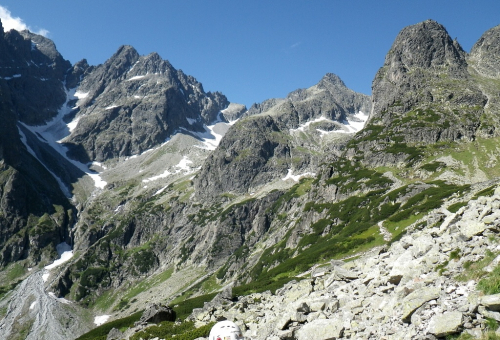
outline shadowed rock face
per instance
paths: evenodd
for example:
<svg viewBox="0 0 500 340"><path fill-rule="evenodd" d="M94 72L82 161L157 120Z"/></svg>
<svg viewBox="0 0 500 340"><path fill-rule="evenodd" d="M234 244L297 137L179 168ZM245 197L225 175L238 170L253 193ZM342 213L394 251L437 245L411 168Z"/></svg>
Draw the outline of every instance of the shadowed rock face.
<svg viewBox="0 0 500 340"><path fill-rule="evenodd" d="M5 33L0 25L0 81L5 81L10 89L10 100L20 121L33 125L39 125L49 120L55 116L66 98L64 83L66 72L71 68L71 64L60 55L52 41L42 36L26 31L19 32L15 30L11 30Z"/></svg>
<svg viewBox="0 0 500 340"><path fill-rule="evenodd" d="M135 155L160 144L180 129L203 132L203 125L215 121L220 111L230 105L225 96L218 92L212 93L205 93L201 84L194 78L185 74L180 70L176 70L168 61L164 60L156 53L140 57L135 49L129 46L122 46L108 61L87 73L78 88L78 92L86 95L78 103L80 110L77 114L81 117L75 130L65 141L69 144L77 145L83 147L83 153L73 152L73 156L84 160L88 159L102 161L113 158Z"/></svg>
<svg viewBox="0 0 500 340"><path fill-rule="evenodd" d="M19 260L28 259L32 265L53 254L56 245L65 239L71 213L71 206L54 178L28 151L22 142L19 130L20 122L28 124L42 124L55 116L66 98L64 83L66 73L71 67L70 63L61 57L52 41L41 36L25 31L20 32L13 30L5 33L0 23L0 212L0 267ZM35 222L43 217L47 223L43 227Z"/></svg>
<svg viewBox="0 0 500 340"><path fill-rule="evenodd" d="M500 53L500 25L485 32L472 48L470 54L470 59L474 67L481 75L492 78L500 78L500 61L499 57Z"/></svg>

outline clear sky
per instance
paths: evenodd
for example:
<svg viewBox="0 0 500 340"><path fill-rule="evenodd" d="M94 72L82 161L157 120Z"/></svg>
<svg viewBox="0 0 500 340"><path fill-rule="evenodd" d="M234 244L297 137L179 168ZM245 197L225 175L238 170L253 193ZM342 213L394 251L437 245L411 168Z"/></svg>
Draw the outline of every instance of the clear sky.
<svg viewBox="0 0 500 340"><path fill-rule="evenodd" d="M315 84L328 72L338 74L349 88L370 95L372 80L399 31L404 27L431 18L444 25L453 38L457 39L467 52L486 30L500 24L500 0L468 0L307 0L245 0L84 0L0 0L0 17L12 16L35 32L43 33L54 41L63 57L73 63L85 58L93 65L104 63L122 44L133 45L142 56L156 51L175 67L194 77L203 84L205 91L221 91L230 101L247 105L270 98L281 97L298 88L306 88Z"/></svg>

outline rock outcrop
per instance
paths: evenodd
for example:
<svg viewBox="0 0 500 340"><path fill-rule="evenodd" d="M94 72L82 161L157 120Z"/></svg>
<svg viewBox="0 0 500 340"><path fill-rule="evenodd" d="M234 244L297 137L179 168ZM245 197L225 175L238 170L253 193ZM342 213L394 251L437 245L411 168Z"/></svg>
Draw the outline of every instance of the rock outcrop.
<svg viewBox="0 0 500 340"><path fill-rule="evenodd" d="M373 106L369 121L364 131L358 135L347 153L348 157L364 157L363 162L374 166L402 164L416 158L411 151L411 147L428 145L440 142L450 141L473 140L479 136L492 136L495 132L496 126L479 118L485 113L488 96L482 89L479 82L469 74L467 54L456 40L452 40L444 27L432 19L405 28L399 33L387 55L384 64L377 73L372 84L372 96Z"/></svg>
<svg viewBox="0 0 500 340"><path fill-rule="evenodd" d="M21 123L32 124L41 124L54 117L65 100L66 92L64 85L65 75L71 65L57 51L53 42L41 36L25 31L20 32L13 30L4 32L0 23L0 118L2 122L0 126L0 266L3 267L13 262L28 259L30 266L55 255L55 245L67 240L68 232L73 214L72 208L53 175L34 157L22 142L21 138L27 139L21 130Z"/></svg>

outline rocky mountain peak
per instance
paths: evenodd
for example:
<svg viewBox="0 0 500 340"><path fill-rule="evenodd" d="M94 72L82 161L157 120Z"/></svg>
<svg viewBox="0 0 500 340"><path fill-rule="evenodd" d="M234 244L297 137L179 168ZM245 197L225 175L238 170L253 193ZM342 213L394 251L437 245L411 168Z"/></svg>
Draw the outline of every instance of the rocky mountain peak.
<svg viewBox="0 0 500 340"><path fill-rule="evenodd" d="M470 54L470 60L472 65L481 75L493 78L500 78L500 62L498 57L500 54L500 25L499 25L485 32L472 48Z"/></svg>
<svg viewBox="0 0 500 340"><path fill-rule="evenodd" d="M327 73L320 81L318 85L330 84L333 85L343 87L345 88L346 86L344 82L342 81L340 77L335 74L331 73Z"/></svg>
<svg viewBox="0 0 500 340"><path fill-rule="evenodd" d="M445 78L455 79L468 77L466 57L466 53L457 41L452 40L445 28L434 20L427 20L420 23L406 27L398 34L391 48L386 56L384 65L377 73L372 85L373 103L373 116L378 115L382 112L387 111L388 107L399 101L403 110L411 109L417 102L432 101L432 95L422 95L424 88L433 84L440 74Z"/></svg>
<svg viewBox="0 0 500 340"><path fill-rule="evenodd" d="M0 37L0 79L6 82L6 86L12 90L7 95L12 101L17 115L22 122L33 125L41 124L55 116L65 100L65 93L63 85L67 71L71 66L70 62L66 60L60 55L52 41L42 36L26 31L21 32L13 30L3 33L3 28Z"/></svg>
<svg viewBox="0 0 500 340"><path fill-rule="evenodd" d="M142 57L133 47L124 45L108 60L103 64L85 71L85 76L78 88L78 126L66 140L69 144L81 146L72 149L72 156L84 160L90 159L102 161L113 158L135 155L163 143L170 137L180 131L206 132L203 125L215 121L220 111L228 107L229 103L226 97L220 93L204 92L202 85L195 78L175 69L167 60L163 60L156 52Z"/></svg>
<svg viewBox="0 0 500 340"><path fill-rule="evenodd" d="M404 28L399 34L396 39L387 58L392 61L400 61L406 68L417 67L423 67L452 66L459 67L465 65L465 52L458 43L457 41L452 40L444 26L432 20L426 20L426 21Z"/></svg>

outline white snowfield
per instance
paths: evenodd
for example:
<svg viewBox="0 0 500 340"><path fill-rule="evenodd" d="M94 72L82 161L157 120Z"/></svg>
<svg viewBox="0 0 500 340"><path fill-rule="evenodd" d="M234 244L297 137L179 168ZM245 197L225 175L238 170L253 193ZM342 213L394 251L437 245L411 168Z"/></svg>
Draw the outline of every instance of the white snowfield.
<svg viewBox="0 0 500 340"><path fill-rule="evenodd" d="M340 129L331 131L327 131L319 129L316 129L316 131L320 132L321 136L328 134L341 133L341 134L348 133L355 133L363 129L366 122L368 118L368 115L360 111L352 116L354 118L349 118L345 121L340 124ZM296 129L290 129L290 132L297 132L301 131L304 132L311 124L316 123L322 121L328 121L332 122L334 121L322 116L320 117L302 124Z"/></svg>
<svg viewBox="0 0 500 340"><path fill-rule="evenodd" d="M50 270L57 267L71 259L73 256L73 252L71 248L71 246L64 242L57 245L56 249L59 255L59 259L55 260L53 263L44 267L45 271L42 275L43 280L45 283L48 279L50 275Z"/></svg>
<svg viewBox="0 0 500 340"><path fill-rule="evenodd" d="M287 175L281 180L285 181L289 179L294 180L292 181L298 182L301 178L306 177L313 177L317 175L314 173L307 172L302 174L297 175L293 175L293 171L292 169L288 169L288 171Z"/></svg>
<svg viewBox="0 0 500 340"><path fill-rule="evenodd" d="M67 149L60 143L76 128L79 118L74 119L73 121L66 124L62 119L79 105L77 101L76 107L71 107L68 105L70 100L78 99L79 100L88 96L88 93L77 92L75 88L71 90L67 91L66 97L66 101L59 110L58 115L49 122L44 125L38 126L31 126L21 123L24 127L34 133L38 138L42 138L62 156L80 170L90 176L94 181L95 187L102 189L108 184L106 183L97 172L92 171L85 165L77 161L73 160L66 155ZM52 173L58 182L66 196L71 197L70 191L56 175ZM22 139L27 148L34 157L37 155L29 147L26 141L26 137ZM20 129L20 133L23 137L24 135Z"/></svg>
<svg viewBox="0 0 500 340"><path fill-rule="evenodd" d="M94 324L98 326L103 324L112 316L110 315L103 315L99 316L95 316L94 320Z"/></svg>
<svg viewBox="0 0 500 340"><path fill-rule="evenodd" d="M190 164L194 163L190 160L189 160L187 156L184 156L179 162L178 164L173 167L177 169L173 172L170 172L167 168L162 174L145 179L142 180L143 183L147 183L153 181L163 178L165 178L171 175L177 174L183 172L186 174L188 174L193 172L197 169L193 169L189 164Z"/></svg>

